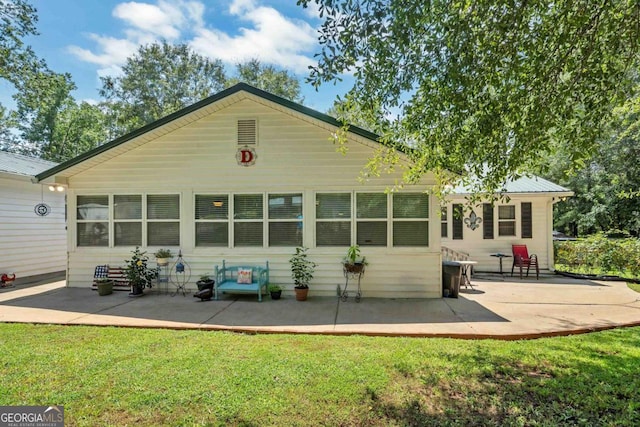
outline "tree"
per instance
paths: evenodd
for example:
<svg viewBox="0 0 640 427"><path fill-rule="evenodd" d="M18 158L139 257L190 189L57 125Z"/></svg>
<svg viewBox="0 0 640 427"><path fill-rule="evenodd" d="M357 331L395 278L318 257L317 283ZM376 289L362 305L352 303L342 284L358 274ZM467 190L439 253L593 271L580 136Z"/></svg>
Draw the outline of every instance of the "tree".
<svg viewBox="0 0 640 427"><path fill-rule="evenodd" d="M58 116L61 111L71 107L74 103L71 93L76 87L69 74L59 74L49 70L37 70L22 76L22 80L16 83L17 93L12 97L16 100L17 110L13 113L22 141L27 144L18 144L17 151L31 155L40 155L45 147L53 143L56 130Z"/></svg>
<svg viewBox="0 0 640 427"><path fill-rule="evenodd" d="M574 235L583 235L618 229L634 235L640 235L640 165L637 160L640 156L640 96L630 100L622 107L615 109L607 137L600 140L596 154L583 166L567 173L570 167L568 154L561 154L548 159L548 177L572 189L576 195L567 201L556 206L556 214L554 218L555 227L560 230L569 232Z"/></svg>
<svg viewBox="0 0 640 427"><path fill-rule="evenodd" d="M338 79L343 72L353 73L356 82L345 97L346 103L366 111L381 109L383 119L376 129L386 144L404 146L415 162L405 174L405 181L413 182L429 170L440 176L447 170L459 173L477 193L491 194L500 189L506 178L513 178L539 164L540 159L564 146L573 163L588 157L593 153L615 106L619 105L633 93L632 71L638 69L640 44L640 4L635 0L594 1L590 0L479 0L464 2L440 0L425 1L379 0L297 0L304 8L316 2L323 20L319 40L322 47L317 65L311 68L309 81L316 86Z"/></svg>
<svg viewBox="0 0 640 427"><path fill-rule="evenodd" d="M236 68L237 76L230 79L227 86L231 86L239 82L243 82L282 97L298 103L303 103L304 99L301 95L300 82L295 76L291 75L285 70L279 70L271 65L262 65L258 59L252 59L244 63L240 63L236 64Z"/></svg>
<svg viewBox="0 0 640 427"><path fill-rule="evenodd" d="M35 25L37 21L37 17L35 9L24 0L10 0L0 2L0 78L5 79L15 84L20 78L21 70L34 64L35 56L29 47L25 46L22 40L23 37L37 34Z"/></svg>
<svg viewBox="0 0 640 427"><path fill-rule="evenodd" d="M80 104L74 103L64 110L60 111L56 119L56 125L52 140L43 149L42 157L51 161L60 162L70 159L101 145L109 140L107 117L100 107L82 101Z"/></svg>
<svg viewBox="0 0 640 427"><path fill-rule="evenodd" d="M109 105L115 126L112 138L140 127L194 103L223 89L226 79L221 60L211 60L195 53L186 44L172 45L165 41L140 47L135 55L127 59L122 69L122 75L116 77L110 76L101 78L103 84L99 94L104 97Z"/></svg>
<svg viewBox="0 0 640 427"><path fill-rule="evenodd" d="M12 131L14 124L11 115L6 108L0 105L0 151L11 151L15 144L15 136Z"/></svg>

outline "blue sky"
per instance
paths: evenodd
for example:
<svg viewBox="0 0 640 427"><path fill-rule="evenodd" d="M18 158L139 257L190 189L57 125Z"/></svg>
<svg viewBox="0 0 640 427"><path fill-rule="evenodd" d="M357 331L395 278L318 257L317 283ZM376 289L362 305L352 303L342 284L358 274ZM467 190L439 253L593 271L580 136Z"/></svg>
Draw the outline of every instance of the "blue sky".
<svg viewBox="0 0 640 427"><path fill-rule="evenodd" d="M140 45L164 39L173 43L188 43L193 50L205 56L223 60L230 74L233 64L256 57L265 64L273 64L294 73L300 80L306 105L323 112L331 106L336 95L346 91L347 84L323 84L318 92L303 80L308 74L307 66L314 64L313 54L318 52L317 30L321 22L317 16L317 11L296 6L295 0L138 0L134 1L112 0L30 0L37 10L39 35L25 39L40 57L44 58L51 69L57 72L69 72L79 89L73 95L78 100L99 100L100 76L116 75L127 57L131 56ZM5 94L0 101L6 105L6 85L0 88Z"/></svg>

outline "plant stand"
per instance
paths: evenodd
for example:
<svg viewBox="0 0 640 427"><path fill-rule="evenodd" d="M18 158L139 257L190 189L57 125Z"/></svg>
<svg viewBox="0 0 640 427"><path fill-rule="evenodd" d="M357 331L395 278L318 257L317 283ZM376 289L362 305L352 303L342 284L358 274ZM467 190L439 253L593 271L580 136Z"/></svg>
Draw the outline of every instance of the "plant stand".
<svg viewBox="0 0 640 427"><path fill-rule="evenodd" d="M158 291L160 294L164 292L168 294L169 292L169 266L168 262L166 263L160 263L158 260L158 274L157 279Z"/></svg>
<svg viewBox="0 0 640 427"><path fill-rule="evenodd" d="M189 281L191 277L191 267L183 258L181 250L179 250L178 256L176 261L173 265L169 272L169 281L176 287L175 291L170 295L173 297L177 295L181 292L183 297L187 295L186 286Z"/></svg>
<svg viewBox="0 0 640 427"><path fill-rule="evenodd" d="M343 273L345 277L345 284L344 289L340 293L340 298L342 301L346 301L349 295L348 288L349 279L353 280L357 278L357 290L355 294L355 300L358 304L361 300L362 293L361 292L361 278L364 274L365 268L365 264L343 264Z"/></svg>

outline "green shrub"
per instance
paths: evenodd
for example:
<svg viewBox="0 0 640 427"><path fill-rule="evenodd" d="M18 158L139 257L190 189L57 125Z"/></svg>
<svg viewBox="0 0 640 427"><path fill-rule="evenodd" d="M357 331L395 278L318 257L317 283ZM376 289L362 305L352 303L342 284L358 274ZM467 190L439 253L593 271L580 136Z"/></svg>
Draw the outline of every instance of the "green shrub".
<svg viewBox="0 0 640 427"><path fill-rule="evenodd" d="M587 273L616 275L636 278L640 277L640 239L633 238L615 239L606 238L604 234L598 234L581 240L555 242L556 265L562 266L557 269L568 269L573 271Z"/></svg>

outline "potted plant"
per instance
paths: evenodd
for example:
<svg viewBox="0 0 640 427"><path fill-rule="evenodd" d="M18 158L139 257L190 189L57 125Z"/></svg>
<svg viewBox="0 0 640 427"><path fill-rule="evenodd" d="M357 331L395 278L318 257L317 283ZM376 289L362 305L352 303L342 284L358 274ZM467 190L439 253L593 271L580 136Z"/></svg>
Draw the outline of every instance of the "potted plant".
<svg viewBox="0 0 640 427"><path fill-rule="evenodd" d="M113 290L113 281L110 279L106 277L101 277L103 278L99 278L95 279L98 293L98 295L103 296L107 295L112 294Z"/></svg>
<svg viewBox="0 0 640 427"><path fill-rule="evenodd" d="M269 284L268 287L271 297L271 299L275 300L279 300L281 297L282 290L281 286L280 286L276 284Z"/></svg>
<svg viewBox="0 0 640 427"><path fill-rule="evenodd" d="M310 282L312 280L315 268L317 264L309 260L306 247L297 247L294 255L289 260L291 267L291 274L294 281L296 296L296 300L301 301L306 301Z"/></svg>
<svg viewBox="0 0 640 427"><path fill-rule="evenodd" d="M353 245L348 248L346 255L342 262L345 272L352 273L361 273L364 269L367 264L365 257L361 257L360 253L360 249L358 245Z"/></svg>
<svg viewBox="0 0 640 427"><path fill-rule="evenodd" d="M206 274L201 275L199 279L196 283L197 286L199 291L201 291L205 289L212 289L214 285L215 281L212 279L208 273L204 273Z"/></svg>
<svg viewBox="0 0 640 427"><path fill-rule="evenodd" d="M148 265L148 257L145 252L141 251L139 247L136 247L132 254L131 259L125 260L126 266L126 276L131 286L132 292L128 295L133 297L142 296L144 288L147 287L151 288L155 279L156 279L158 271L156 268L150 268Z"/></svg>
<svg viewBox="0 0 640 427"><path fill-rule="evenodd" d="M164 266L168 265L169 261L173 256L170 249L159 249L159 250L155 252L156 261L158 266Z"/></svg>

